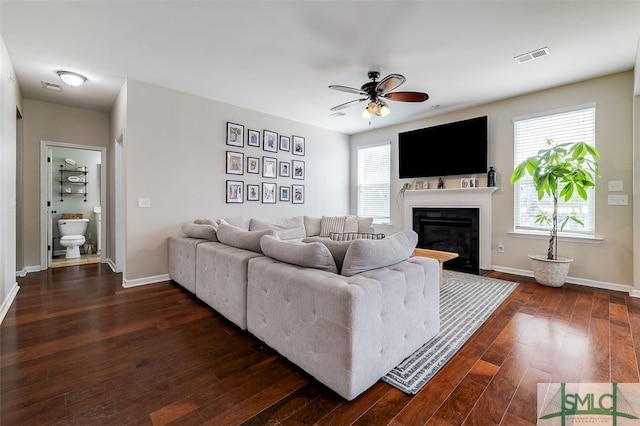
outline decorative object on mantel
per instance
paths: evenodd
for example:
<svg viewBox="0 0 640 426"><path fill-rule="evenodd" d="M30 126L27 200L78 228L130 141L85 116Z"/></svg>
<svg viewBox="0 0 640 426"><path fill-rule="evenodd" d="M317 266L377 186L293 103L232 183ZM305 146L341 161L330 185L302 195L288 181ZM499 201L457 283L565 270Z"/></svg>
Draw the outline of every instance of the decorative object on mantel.
<svg viewBox="0 0 640 426"><path fill-rule="evenodd" d="M426 189L424 183L426 182L419 180L415 182L415 190L421 190Z"/></svg>
<svg viewBox="0 0 640 426"><path fill-rule="evenodd" d="M536 217L535 223L551 225L549 243L546 256L542 255L529 255L532 262L534 277L538 283L549 286L558 287L563 285L569 270L569 266L573 259L557 255L558 209L558 197L564 198L564 202L568 202L576 191L582 199L587 200L587 189L595 187L595 177L600 177L598 161L600 154L596 148L583 142L555 144L552 139L547 139L548 148L540 150L537 154L526 159L515 167L510 180L513 185L528 173L533 179L533 184L540 200L546 196L551 197L553 202L552 212L541 210ZM564 229L568 222L572 221L584 226L583 222L574 215L566 215L560 222L560 232Z"/></svg>
<svg viewBox="0 0 640 426"><path fill-rule="evenodd" d="M490 187L495 187L496 185L496 171L493 166L490 166L490 168L487 174L488 179L488 183L487 186Z"/></svg>
<svg viewBox="0 0 640 426"><path fill-rule="evenodd" d="M406 191L410 189L411 185L411 183L405 182L401 188L398 194L397 202L398 208L400 208L399 201L400 198L404 198L404 195Z"/></svg>
<svg viewBox="0 0 640 426"><path fill-rule="evenodd" d="M476 187L476 179L474 178L462 178L461 181L461 188L472 188Z"/></svg>
<svg viewBox="0 0 640 426"><path fill-rule="evenodd" d="M442 177L439 177L438 180L438 186L437 184L438 189L444 189L445 187L444 181Z"/></svg>

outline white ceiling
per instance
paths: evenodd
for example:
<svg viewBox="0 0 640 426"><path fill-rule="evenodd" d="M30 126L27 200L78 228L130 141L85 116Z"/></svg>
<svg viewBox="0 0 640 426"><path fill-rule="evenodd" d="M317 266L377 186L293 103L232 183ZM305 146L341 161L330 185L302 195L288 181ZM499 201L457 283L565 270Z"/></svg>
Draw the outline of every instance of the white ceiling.
<svg viewBox="0 0 640 426"><path fill-rule="evenodd" d="M338 1L120 1L0 1L0 29L25 98L109 111L126 78L130 78L348 134L435 115L461 108L634 68L640 36L640 0L632 1ZM328 89L331 84L359 87L366 82L369 69L378 69L383 76L392 73L404 74L408 81L397 90L428 92L430 99L423 103L389 102L392 113L371 123L360 116L364 103L345 110L346 116L330 117L330 108L359 96ZM42 81L61 83L55 72L62 69L78 72L89 78L81 88L64 87L61 93L42 88ZM513 57L544 47L550 48L551 55L519 66Z"/></svg>

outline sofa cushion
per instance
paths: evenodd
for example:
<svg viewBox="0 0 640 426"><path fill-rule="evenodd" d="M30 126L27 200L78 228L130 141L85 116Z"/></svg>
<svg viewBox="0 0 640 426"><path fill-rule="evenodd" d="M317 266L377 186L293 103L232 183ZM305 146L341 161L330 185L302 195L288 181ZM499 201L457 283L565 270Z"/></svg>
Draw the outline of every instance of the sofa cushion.
<svg viewBox="0 0 640 426"><path fill-rule="evenodd" d="M288 219L270 220L252 218L250 222L249 230L252 231L271 229L277 232L279 238L283 240L304 238L307 236L302 215Z"/></svg>
<svg viewBox="0 0 640 426"><path fill-rule="evenodd" d="M320 235L322 237L328 237L331 232L343 232L346 219L346 216L322 216L321 222Z"/></svg>
<svg viewBox="0 0 640 426"><path fill-rule="evenodd" d="M371 226L373 221L373 217L346 216L343 232L348 232L371 233L372 231Z"/></svg>
<svg viewBox="0 0 640 426"><path fill-rule="evenodd" d="M306 237L317 236L320 234L321 224L321 218L317 217L303 216L304 225L306 232Z"/></svg>
<svg viewBox="0 0 640 426"><path fill-rule="evenodd" d="M205 224L187 223L182 225L182 231L185 236L193 238L204 239L216 242L218 241L216 230L217 226Z"/></svg>
<svg viewBox="0 0 640 426"><path fill-rule="evenodd" d="M194 220L194 223L197 224L201 224L217 226L219 223L218 221L210 219L211 218L204 218L202 219L198 219Z"/></svg>
<svg viewBox="0 0 640 426"><path fill-rule="evenodd" d="M294 241L282 241L276 236L267 236L262 237L260 243L263 254L279 261L303 267L318 269L334 273L338 273L337 266L331 253L325 245L319 242L314 242L306 243Z"/></svg>
<svg viewBox="0 0 640 426"><path fill-rule="evenodd" d="M224 218L219 220L219 223L222 223L234 226L241 229L245 230L249 230L251 218L243 217L231 217L229 218Z"/></svg>
<svg viewBox="0 0 640 426"><path fill-rule="evenodd" d="M331 232L329 236L330 239L336 241L347 241L359 239L364 239L379 240L385 238L385 234L381 233L365 233L353 232L335 233Z"/></svg>
<svg viewBox="0 0 640 426"><path fill-rule="evenodd" d="M417 244L418 236L416 232L412 230L404 230L391 235L381 240L376 240L360 239L353 241L346 252L341 273L344 276L351 276L366 271L393 265L409 258Z"/></svg>
<svg viewBox="0 0 640 426"><path fill-rule="evenodd" d="M354 240L346 241L336 241L323 237L316 236L314 237L307 237L302 240L303 243L310 243L317 242L321 243L327 247L332 255L334 259L338 272L340 273L347 250L353 241Z"/></svg>
<svg viewBox="0 0 640 426"><path fill-rule="evenodd" d="M219 241L230 246L244 249L259 253L263 253L260 246L260 239L265 235L277 236L276 232L272 230L252 231L247 231L225 223L221 223L218 227L217 234Z"/></svg>

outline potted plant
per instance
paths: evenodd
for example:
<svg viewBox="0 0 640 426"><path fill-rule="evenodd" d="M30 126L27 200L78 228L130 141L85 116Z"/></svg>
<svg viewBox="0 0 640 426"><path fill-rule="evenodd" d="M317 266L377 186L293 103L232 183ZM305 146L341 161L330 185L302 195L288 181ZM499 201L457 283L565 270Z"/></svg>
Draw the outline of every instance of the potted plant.
<svg viewBox="0 0 640 426"><path fill-rule="evenodd" d="M558 218L558 203L560 198L567 202L576 192L582 199L587 200L587 189L595 187L595 177L600 177L598 161L600 155L596 148L583 142L556 144L552 139L547 139L548 148L540 150L537 154L526 159L515 167L510 180L512 185L528 174L533 178L533 183L539 201L545 197L551 197L553 204L552 212L540 210L534 222L550 226L550 238L546 255L529 255L532 261L534 278L541 284L558 287L564 284L571 263L574 259L557 255L558 224L561 232L570 221L577 223L584 226L583 222L573 214Z"/></svg>

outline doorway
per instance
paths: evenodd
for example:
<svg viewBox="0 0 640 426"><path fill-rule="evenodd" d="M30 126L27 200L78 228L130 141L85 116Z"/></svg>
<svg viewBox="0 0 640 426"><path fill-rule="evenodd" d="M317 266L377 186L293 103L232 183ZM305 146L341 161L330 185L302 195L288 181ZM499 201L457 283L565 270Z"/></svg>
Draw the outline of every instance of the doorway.
<svg viewBox="0 0 640 426"><path fill-rule="evenodd" d="M96 262L105 262L105 247L106 221L101 219L106 199L106 148L49 141L41 141L41 266L41 270L53 267ZM89 219L85 233L85 243L80 246L81 257L77 258L67 258L65 249L60 243L60 235L58 227L58 219L83 218Z"/></svg>

